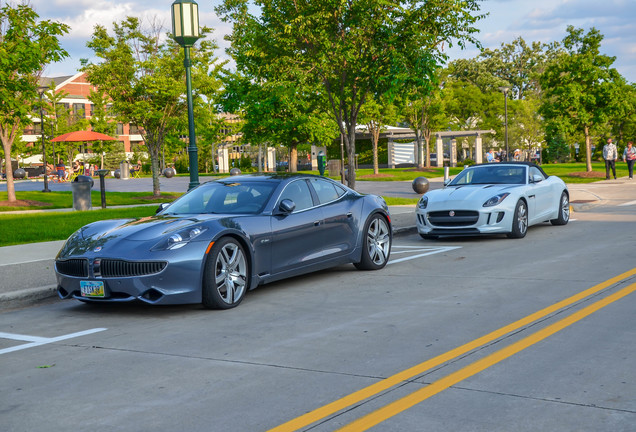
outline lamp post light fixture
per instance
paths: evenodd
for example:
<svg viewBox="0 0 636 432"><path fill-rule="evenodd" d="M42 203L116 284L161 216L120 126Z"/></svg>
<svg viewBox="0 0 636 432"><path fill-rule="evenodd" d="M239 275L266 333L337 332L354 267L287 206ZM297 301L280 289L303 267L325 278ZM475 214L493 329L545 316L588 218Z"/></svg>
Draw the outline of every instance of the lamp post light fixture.
<svg viewBox="0 0 636 432"><path fill-rule="evenodd" d="M199 185L198 172L198 151L196 143L195 129L193 113L192 88L191 81L191 66L190 49L200 37L199 27L198 4L192 0L176 0L172 5L172 25L173 35L176 42L184 48L184 66L186 70L186 90L188 113L189 135L189 147L188 145L190 182L188 188L190 190Z"/></svg>
<svg viewBox="0 0 636 432"><path fill-rule="evenodd" d="M42 152L43 171L44 177L44 188L41 192L50 192L48 187L47 164L45 144L44 137L44 132L43 109L43 96L44 92L49 88L42 86L38 88L40 108L40 121Z"/></svg>
<svg viewBox="0 0 636 432"><path fill-rule="evenodd" d="M508 127L507 106L507 95L510 89L510 87L499 87L499 90L503 92L504 96L505 114L505 138L506 156L505 160L509 162L509 154L508 133Z"/></svg>

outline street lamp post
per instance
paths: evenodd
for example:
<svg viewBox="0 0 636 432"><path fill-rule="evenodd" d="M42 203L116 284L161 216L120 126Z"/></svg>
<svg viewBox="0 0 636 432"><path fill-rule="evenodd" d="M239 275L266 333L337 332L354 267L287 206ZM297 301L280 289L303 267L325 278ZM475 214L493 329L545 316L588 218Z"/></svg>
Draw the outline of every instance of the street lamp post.
<svg viewBox="0 0 636 432"><path fill-rule="evenodd" d="M191 78L191 66L190 49L200 37L199 28L198 5L194 0L176 0L172 5L172 26L174 38L184 49L184 64L186 71L186 85L189 131L189 144L188 148L189 160L190 182L188 188L190 190L199 185L198 172L198 151L196 143L193 109Z"/></svg>
<svg viewBox="0 0 636 432"><path fill-rule="evenodd" d="M506 161L509 161L509 155L508 134L508 128L507 107L507 94L511 88L507 87L499 87L499 90L503 92L504 94L505 116L505 135L506 157Z"/></svg>
<svg viewBox="0 0 636 432"><path fill-rule="evenodd" d="M48 187L47 164L44 136L43 108L43 94L49 87L38 87L39 98L40 106L40 125L41 133L42 155L43 166L44 182L44 188L41 192L50 192Z"/></svg>

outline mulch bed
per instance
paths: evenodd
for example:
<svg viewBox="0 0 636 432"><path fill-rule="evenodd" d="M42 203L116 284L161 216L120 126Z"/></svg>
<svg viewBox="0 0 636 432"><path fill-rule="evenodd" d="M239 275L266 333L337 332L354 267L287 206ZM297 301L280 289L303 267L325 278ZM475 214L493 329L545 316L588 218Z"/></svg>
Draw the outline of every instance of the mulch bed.
<svg viewBox="0 0 636 432"><path fill-rule="evenodd" d="M360 178L383 178L392 177L392 175L383 173L378 173L380 174L376 174L362 175L358 177Z"/></svg>
<svg viewBox="0 0 636 432"><path fill-rule="evenodd" d="M33 200L18 200L14 202L6 201L0 201L0 207L48 207L52 204L37 201Z"/></svg>
<svg viewBox="0 0 636 432"><path fill-rule="evenodd" d="M432 168L411 168L413 169L408 169L402 170L405 172L436 172L436 169Z"/></svg>
<svg viewBox="0 0 636 432"><path fill-rule="evenodd" d="M163 200L167 199L170 200L174 200L178 198L177 196L163 195L159 197L156 197L152 195L148 195L150 196L133 197L136 199L152 201L153 200L159 200L159 199Z"/></svg>
<svg viewBox="0 0 636 432"><path fill-rule="evenodd" d="M575 172L567 174L567 175L571 177L586 178L605 178L605 173L593 171L591 172Z"/></svg>

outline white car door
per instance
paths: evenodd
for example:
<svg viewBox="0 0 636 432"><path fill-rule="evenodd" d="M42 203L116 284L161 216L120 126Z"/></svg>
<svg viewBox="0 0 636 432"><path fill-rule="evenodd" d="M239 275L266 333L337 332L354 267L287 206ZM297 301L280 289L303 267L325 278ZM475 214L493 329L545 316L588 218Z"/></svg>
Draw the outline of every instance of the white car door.
<svg viewBox="0 0 636 432"><path fill-rule="evenodd" d="M549 218L554 206L553 201L553 195L552 187L550 183L540 170L535 167L530 167L529 172L529 189L528 196L534 203L534 211L529 210L529 223L533 224L542 222Z"/></svg>

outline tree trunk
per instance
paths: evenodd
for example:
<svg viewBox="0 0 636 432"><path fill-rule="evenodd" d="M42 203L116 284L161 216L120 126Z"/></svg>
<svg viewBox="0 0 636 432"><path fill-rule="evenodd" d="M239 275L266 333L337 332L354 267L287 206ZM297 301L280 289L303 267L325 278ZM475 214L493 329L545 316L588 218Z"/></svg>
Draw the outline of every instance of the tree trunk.
<svg viewBox="0 0 636 432"><path fill-rule="evenodd" d="M367 123L367 127L370 133L372 142L373 160L373 172L375 175L379 174L378 151L378 145L380 132L380 128L378 124L374 124L374 122Z"/></svg>
<svg viewBox="0 0 636 432"><path fill-rule="evenodd" d="M353 189L355 189L356 178L355 165L355 124L350 125L350 131L348 131L348 136L346 137L345 144L347 152L348 163L347 180L348 186Z"/></svg>
<svg viewBox="0 0 636 432"><path fill-rule="evenodd" d="M422 139L422 132L421 130L417 130L416 137L416 159L417 167L421 169L422 168L424 167L423 162L423 156L422 152L423 148Z"/></svg>
<svg viewBox="0 0 636 432"><path fill-rule="evenodd" d="M12 161L10 156L11 152L11 145L3 142L3 146L5 157L5 166L7 186L7 198L9 202L16 202L17 200L15 192L15 187L14 183L12 165ZM10 155L7 158L6 155Z"/></svg>
<svg viewBox="0 0 636 432"><path fill-rule="evenodd" d="M290 149L289 172L293 173L297 172L298 158L297 147L297 143L294 143L290 145Z"/></svg>
<svg viewBox="0 0 636 432"><path fill-rule="evenodd" d="M585 125L584 130L585 135L586 151L586 171L588 172L592 172L591 157L591 138L589 132L589 127Z"/></svg>
<svg viewBox="0 0 636 432"><path fill-rule="evenodd" d="M430 162L430 134L425 134L424 137L425 142L426 162L425 166L426 168L430 168L431 167Z"/></svg>
<svg viewBox="0 0 636 432"><path fill-rule="evenodd" d="M151 164L153 183L153 196L158 197L161 195L159 177L160 173L159 160L159 150L157 146L153 146L147 145L150 154L151 160Z"/></svg>

